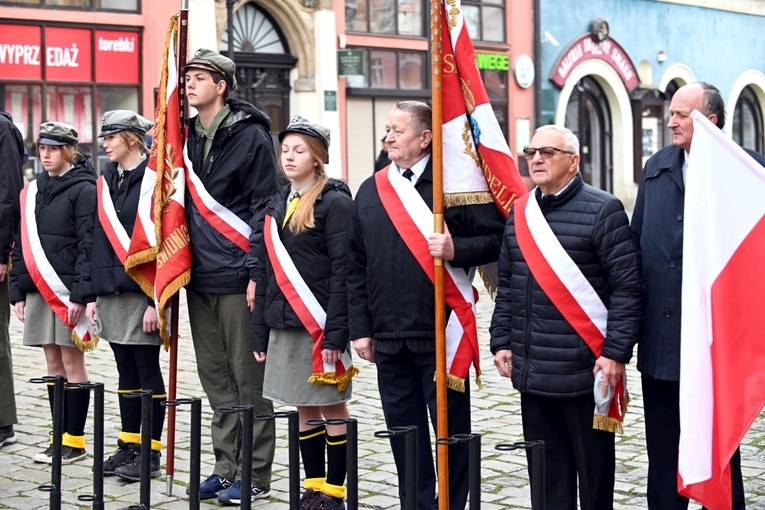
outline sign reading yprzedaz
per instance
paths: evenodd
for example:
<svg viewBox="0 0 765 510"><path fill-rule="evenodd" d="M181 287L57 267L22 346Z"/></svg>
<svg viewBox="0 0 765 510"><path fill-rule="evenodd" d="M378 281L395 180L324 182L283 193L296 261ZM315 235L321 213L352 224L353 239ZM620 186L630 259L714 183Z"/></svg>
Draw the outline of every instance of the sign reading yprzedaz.
<svg viewBox="0 0 765 510"><path fill-rule="evenodd" d="M95 81L101 83L139 83L139 37L137 32L104 30L93 30L85 28L47 27L24 25L0 24L0 75L3 79L16 80L82 81Z"/></svg>

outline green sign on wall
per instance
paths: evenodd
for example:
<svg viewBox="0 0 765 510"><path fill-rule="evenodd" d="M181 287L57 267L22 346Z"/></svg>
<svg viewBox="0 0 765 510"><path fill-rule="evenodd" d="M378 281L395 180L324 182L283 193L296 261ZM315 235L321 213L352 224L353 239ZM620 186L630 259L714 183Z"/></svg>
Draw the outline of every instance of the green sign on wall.
<svg viewBox="0 0 765 510"><path fill-rule="evenodd" d="M337 91L324 91L324 111L337 111Z"/></svg>
<svg viewBox="0 0 765 510"><path fill-rule="evenodd" d="M366 59L366 51L362 49L355 49L353 50L338 50L338 73L340 76L359 75L365 75Z"/></svg>
<svg viewBox="0 0 765 510"><path fill-rule="evenodd" d="M509 55L498 54L476 53L478 68L482 70L492 70L509 71Z"/></svg>

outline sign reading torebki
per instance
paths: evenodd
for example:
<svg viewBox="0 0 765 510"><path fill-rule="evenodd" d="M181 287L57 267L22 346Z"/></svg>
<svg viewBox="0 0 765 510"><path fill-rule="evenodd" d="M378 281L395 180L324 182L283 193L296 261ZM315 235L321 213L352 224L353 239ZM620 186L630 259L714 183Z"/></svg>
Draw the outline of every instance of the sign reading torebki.
<svg viewBox="0 0 765 510"><path fill-rule="evenodd" d="M137 31L94 30L79 28L19 25L0 23L0 76L7 79L30 80L41 80L44 68L46 81L95 81L99 83L139 83L139 47ZM95 45L92 39L95 34Z"/></svg>
<svg viewBox="0 0 765 510"><path fill-rule="evenodd" d="M550 80L560 87L564 86L572 71L584 61L592 59L600 59L615 69L629 91L635 90L639 83L636 68L629 57L620 45L610 38L599 42L594 41L590 34L585 34L570 44L556 62L551 73Z"/></svg>

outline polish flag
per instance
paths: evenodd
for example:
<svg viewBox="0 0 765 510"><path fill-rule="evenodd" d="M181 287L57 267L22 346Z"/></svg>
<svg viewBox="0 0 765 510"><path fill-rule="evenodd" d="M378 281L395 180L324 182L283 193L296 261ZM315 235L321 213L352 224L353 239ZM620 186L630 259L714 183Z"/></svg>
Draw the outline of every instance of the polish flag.
<svg viewBox="0 0 765 510"><path fill-rule="evenodd" d="M731 509L731 492L730 459L765 404L765 340L761 321L765 311L765 169L700 113L693 111L694 131L686 181L682 302L680 398L679 492L712 510Z"/></svg>

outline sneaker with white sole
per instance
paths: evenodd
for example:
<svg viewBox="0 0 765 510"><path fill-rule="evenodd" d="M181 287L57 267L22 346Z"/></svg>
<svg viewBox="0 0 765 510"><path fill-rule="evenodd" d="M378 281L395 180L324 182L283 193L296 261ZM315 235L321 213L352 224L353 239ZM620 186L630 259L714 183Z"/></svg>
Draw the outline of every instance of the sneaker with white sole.
<svg viewBox="0 0 765 510"><path fill-rule="evenodd" d="M5 427L0 427L0 448L1 448L7 445L13 444L17 441L14 430L13 425L10 425Z"/></svg>
<svg viewBox="0 0 765 510"><path fill-rule="evenodd" d="M48 464L52 464L52 455L53 445L51 444L43 451L37 454L33 457L33 461L36 463Z"/></svg>
<svg viewBox="0 0 765 510"><path fill-rule="evenodd" d="M62 446L62 454L61 461L62 465L67 465L86 458L87 454L84 448L79 448L67 446Z"/></svg>
<svg viewBox="0 0 765 510"><path fill-rule="evenodd" d="M202 500L216 498L220 492L232 486L232 482L221 476L216 474L212 474L200 484L199 491L199 499ZM186 489L186 494L190 496L190 487Z"/></svg>
<svg viewBox="0 0 765 510"><path fill-rule="evenodd" d="M219 503L233 506L240 505L243 497L241 485L241 481L239 480L226 489L220 492L218 499ZM253 485L250 492L250 497L251 501L268 498L271 494L270 490L257 487ZM244 497L247 497L245 492Z"/></svg>

